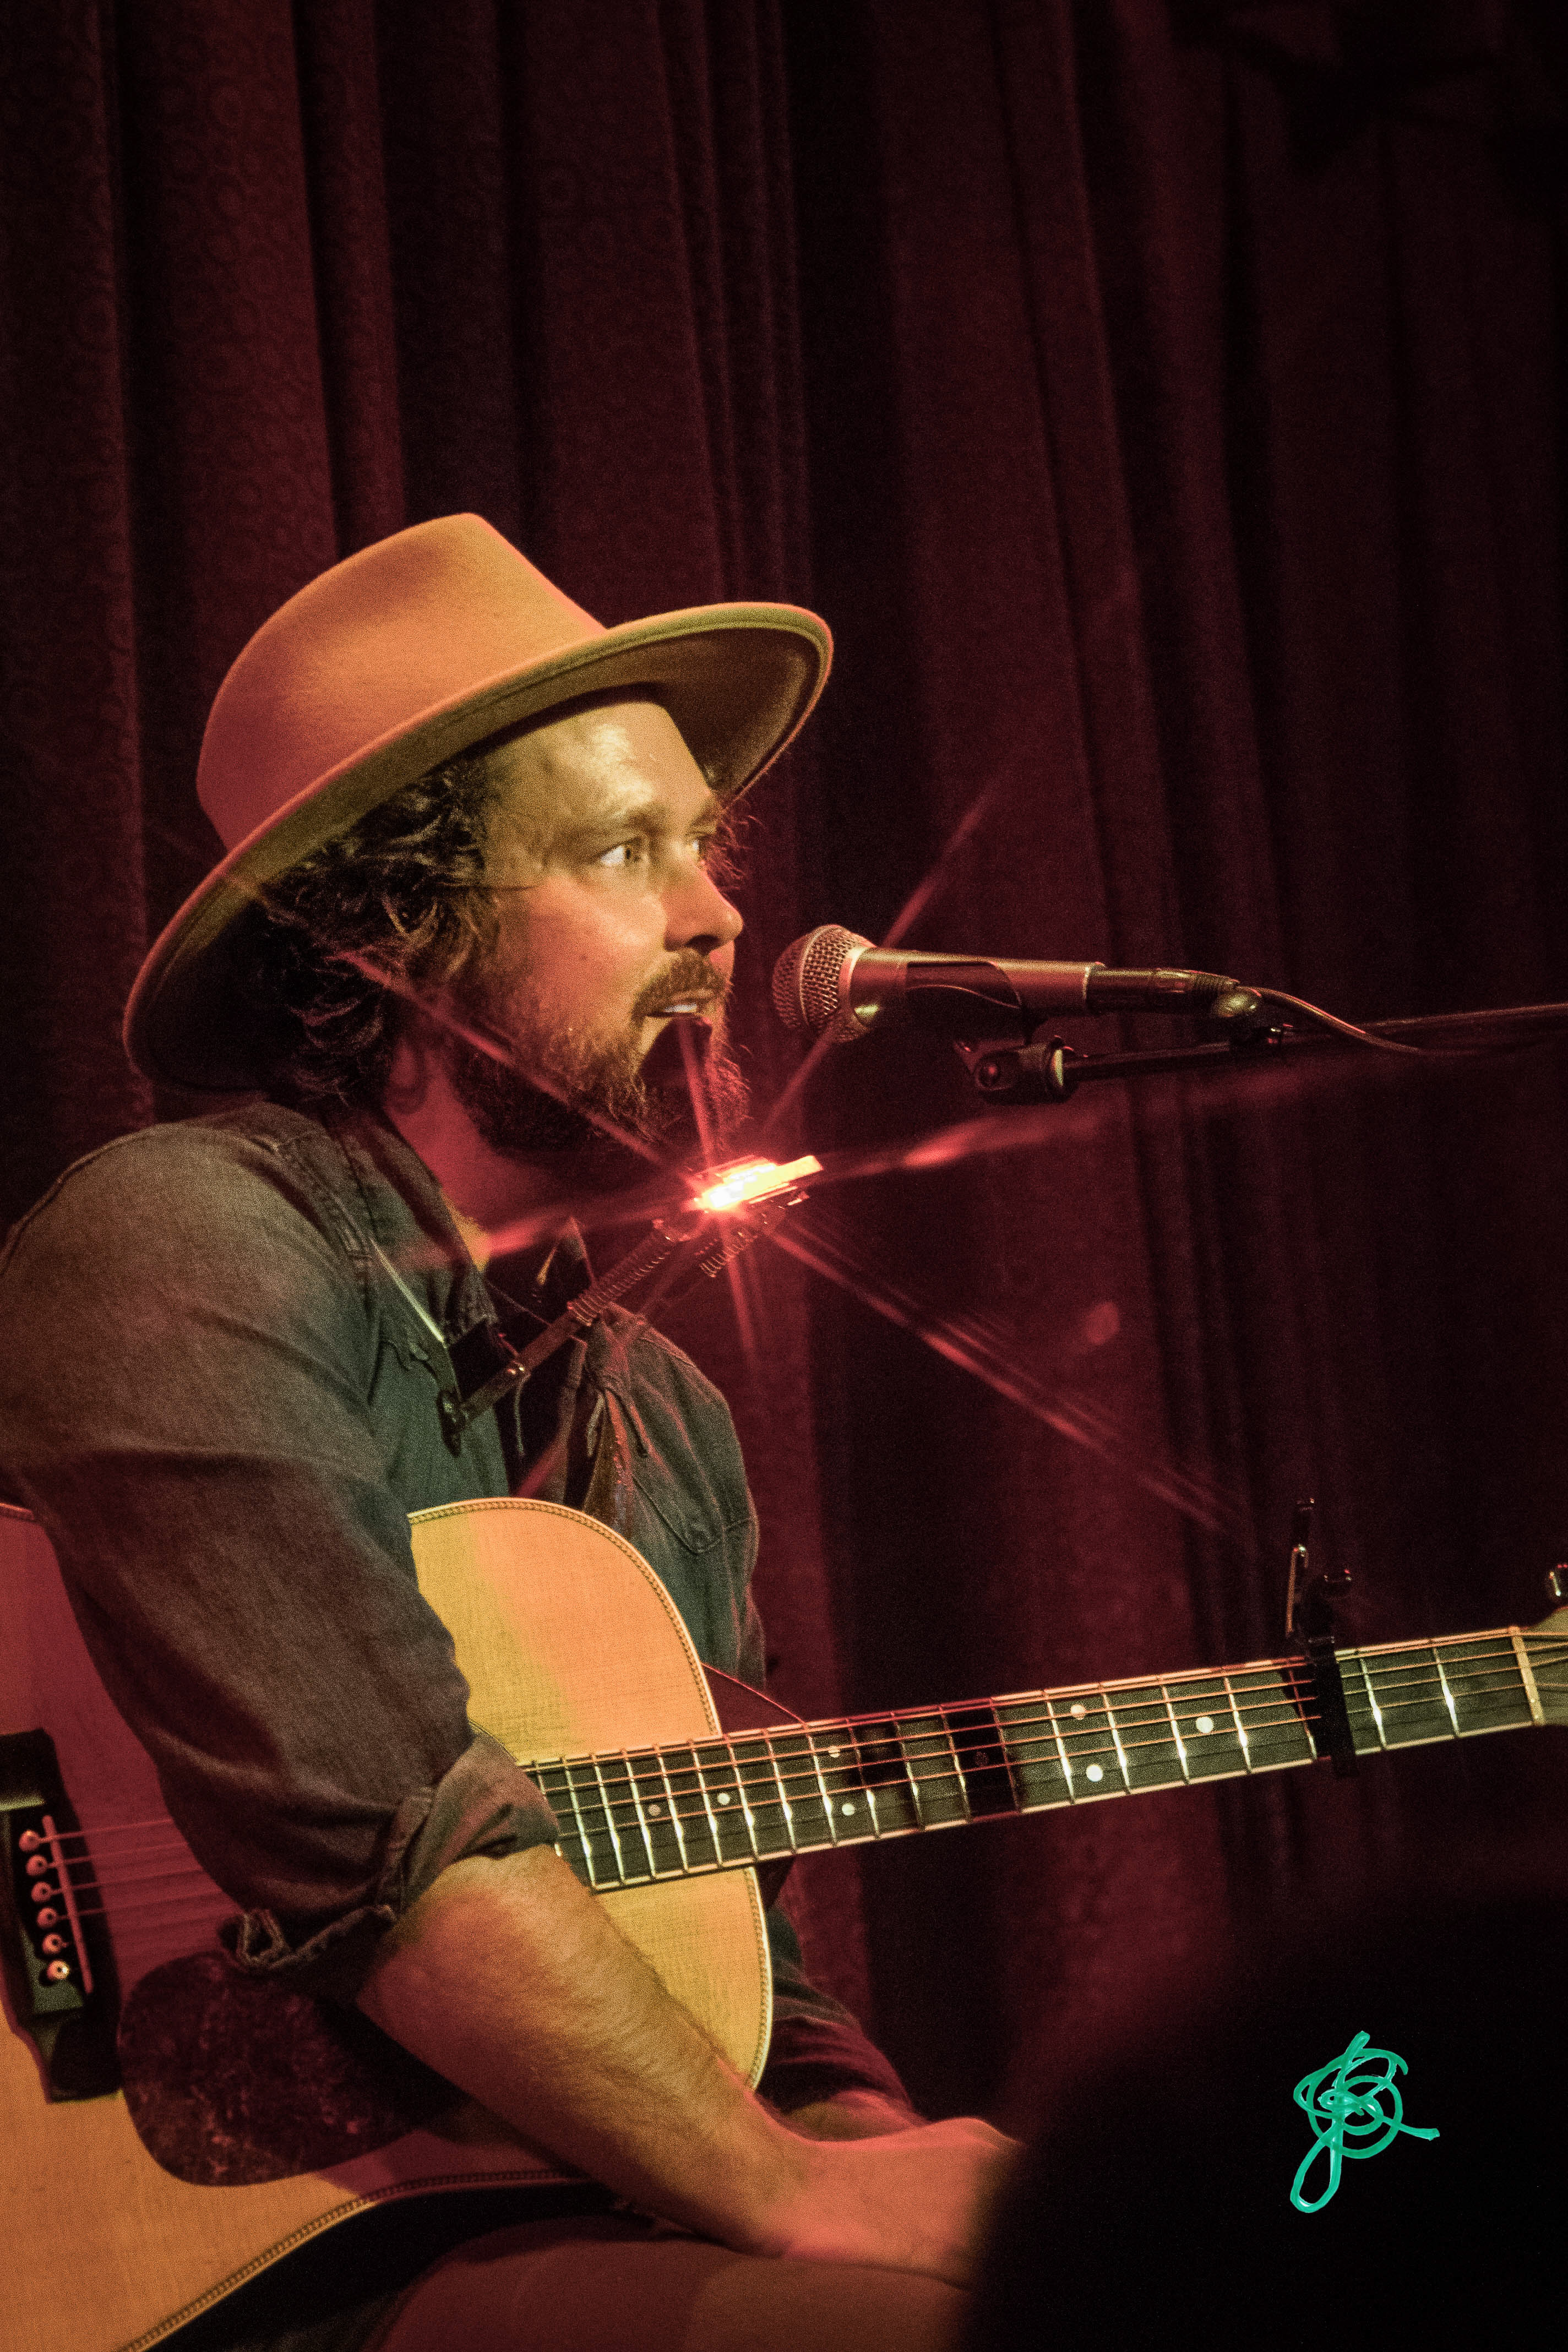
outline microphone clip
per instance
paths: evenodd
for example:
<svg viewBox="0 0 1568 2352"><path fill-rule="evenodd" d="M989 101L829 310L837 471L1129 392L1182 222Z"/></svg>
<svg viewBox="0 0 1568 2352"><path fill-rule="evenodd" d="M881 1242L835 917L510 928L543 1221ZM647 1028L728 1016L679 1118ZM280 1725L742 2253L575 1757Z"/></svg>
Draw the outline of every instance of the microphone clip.
<svg viewBox="0 0 1568 2352"><path fill-rule="evenodd" d="M1037 1028L1026 1044L996 1040L954 1041L954 1049L982 1097L1001 1107L1066 1102L1084 1080L1104 1076L1158 1075L1191 1067L1194 1062L1282 1049L1287 1032L1252 990L1235 984L1213 999L1199 1015L1206 1028L1224 1027L1224 1041L1145 1053L1088 1055L1068 1045L1047 1025Z"/></svg>

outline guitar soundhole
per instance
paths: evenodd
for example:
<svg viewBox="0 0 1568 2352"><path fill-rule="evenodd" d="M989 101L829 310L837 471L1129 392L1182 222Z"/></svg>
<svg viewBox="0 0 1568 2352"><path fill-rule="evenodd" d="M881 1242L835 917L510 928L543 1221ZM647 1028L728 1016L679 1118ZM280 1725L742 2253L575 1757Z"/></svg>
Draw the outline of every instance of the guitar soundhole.
<svg viewBox="0 0 1568 2352"><path fill-rule="evenodd" d="M356 2010L331 2005L237 1973L220 1954L202 1954L168 1963L140 1979L126 2004L120 2029L120 2054L126 2101L138 2135L155 2161L176 2178L197 2186L246 2185L288 2178L362 2157L436 2119L460 2099L454 2086L401 2049Z"/></svg>

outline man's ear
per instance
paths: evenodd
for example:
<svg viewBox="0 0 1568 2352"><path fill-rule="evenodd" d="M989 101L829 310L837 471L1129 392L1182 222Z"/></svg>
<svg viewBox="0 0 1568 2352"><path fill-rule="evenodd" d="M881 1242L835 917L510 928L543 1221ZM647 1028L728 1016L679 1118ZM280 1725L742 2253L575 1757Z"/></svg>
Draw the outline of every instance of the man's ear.
<svg viewBox="0 0 1568 2352"><path fill-rule="evenodd" d="M440 999L428 1003L396 993L389 1011L388 1024L392 1038L392 1049L383 1097L383 1108L392 1114L413 1112L424 1103L442 1062L442 1045L447 1024L442 1021Z"/></svg>

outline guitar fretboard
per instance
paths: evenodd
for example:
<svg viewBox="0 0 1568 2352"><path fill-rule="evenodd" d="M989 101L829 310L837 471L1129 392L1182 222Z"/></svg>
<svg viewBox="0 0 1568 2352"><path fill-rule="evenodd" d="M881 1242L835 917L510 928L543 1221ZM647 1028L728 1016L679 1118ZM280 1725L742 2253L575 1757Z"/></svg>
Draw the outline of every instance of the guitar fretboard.
<svg viewBox="0 0 1568 2352"><path fill-rule="evenodd" d="M558 1818L561 1852L585 1885L603 1891L943 1827L1302 1766L1319 1759L1313 1685L1303 1661L1288 1658L1165 1678L1099 1684L562 1759L531 1766ZM1364 1754L1561 1720L1568 1707L1568 1637L1504 1631L1338 1652L1355 1748Z"/></svg>

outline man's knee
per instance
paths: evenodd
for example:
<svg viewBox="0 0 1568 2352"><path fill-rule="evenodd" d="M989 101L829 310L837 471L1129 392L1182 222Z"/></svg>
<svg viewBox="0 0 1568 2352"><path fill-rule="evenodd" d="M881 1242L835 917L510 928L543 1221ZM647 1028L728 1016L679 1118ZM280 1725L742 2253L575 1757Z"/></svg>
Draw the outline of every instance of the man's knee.
<svg viewBox="0 0 1568 2352"><path fill-rule="evenodd" d="M437 2264L409 2290L374 2352L946 2352L957 2343L968 2298L940 2281L903 2272L750 2256L631 2219L598 2218L521 2225L473 2241Z"/></svg>

